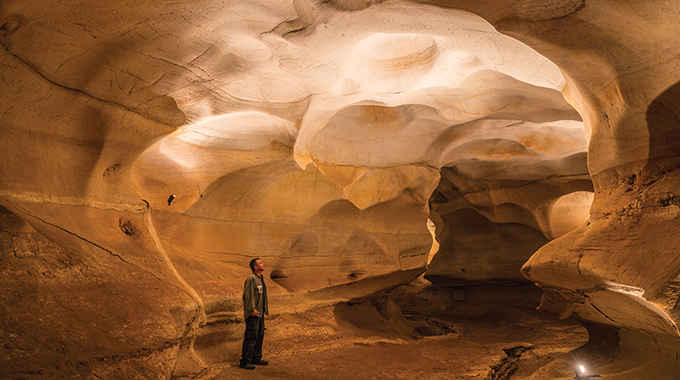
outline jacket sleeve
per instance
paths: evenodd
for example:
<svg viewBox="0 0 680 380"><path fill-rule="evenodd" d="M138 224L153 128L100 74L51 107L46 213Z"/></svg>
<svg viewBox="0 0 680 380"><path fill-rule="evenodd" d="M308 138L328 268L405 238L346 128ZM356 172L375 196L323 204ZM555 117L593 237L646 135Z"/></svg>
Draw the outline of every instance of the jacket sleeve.
<svg viewBox="0 0 680 380"><path fill-rule="evenodd" d="M251 315L254 310L256 310L256 288L252 277L248 277L245 281L244 285L243 296L242 295L244 306L244 319Z"/></svg>

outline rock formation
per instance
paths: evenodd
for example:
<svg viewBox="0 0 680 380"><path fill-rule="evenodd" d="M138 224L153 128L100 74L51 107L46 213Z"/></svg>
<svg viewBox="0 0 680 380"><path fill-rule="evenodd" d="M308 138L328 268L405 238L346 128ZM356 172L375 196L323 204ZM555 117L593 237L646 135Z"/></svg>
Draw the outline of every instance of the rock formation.
<svg viewBox="0 0 680 380"><path fill-rule="evenodd" d="M0 7L0 175L0 236L3 375L38 374L46 378L85 372L104 378L136 376L165 378L195 371L224 358L210 348L212 340L239 340L240 293L249 258L258 256L269 265L273 313L287 313L374 295L423 275L436 286L537 284L545 291L541 308L559 316L581 319L592 335L590 343L577 352L611 379L671 379L678 368L677 281L680 261L674 236L678 215L678 67L680 7L668 0L623 4L608 0L495 1L299 0L144 2L60 2L7 0ZM570 376L557 363L534 376ZM430 259L433 240L427 224L433 221L438 252Z"/></svg>

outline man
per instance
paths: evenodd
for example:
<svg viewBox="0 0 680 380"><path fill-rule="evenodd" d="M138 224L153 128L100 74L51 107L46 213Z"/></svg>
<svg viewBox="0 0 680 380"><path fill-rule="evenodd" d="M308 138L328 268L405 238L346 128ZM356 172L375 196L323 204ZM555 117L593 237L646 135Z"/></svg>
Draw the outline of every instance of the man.
<svg viewBox="0 0 680 380"><path fill-rule="evenodd" d="M265 270L265 264L258 258L250 260L250 267L253 273L245 280L243 293L244 315L246 326L242 348L242 356L240 362L240 367L247 369L256 369L255 365L266 365L269 363L262 359L262 348L265 329L264 324L264 315L268 315L268 309L267 292L265 283L262 274Z"/></svg>

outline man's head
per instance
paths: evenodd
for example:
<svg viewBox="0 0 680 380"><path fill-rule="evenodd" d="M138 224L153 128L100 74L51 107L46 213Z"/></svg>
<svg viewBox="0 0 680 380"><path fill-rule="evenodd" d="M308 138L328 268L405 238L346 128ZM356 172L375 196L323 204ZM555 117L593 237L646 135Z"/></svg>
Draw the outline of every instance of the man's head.
<svg viewBox="0 0 680 380"><path fill-rule="evenodd" d="M263 262L258 258L255 258L250 261L250 267L253 273L260 274L265 271L265 266Z"/></svg>

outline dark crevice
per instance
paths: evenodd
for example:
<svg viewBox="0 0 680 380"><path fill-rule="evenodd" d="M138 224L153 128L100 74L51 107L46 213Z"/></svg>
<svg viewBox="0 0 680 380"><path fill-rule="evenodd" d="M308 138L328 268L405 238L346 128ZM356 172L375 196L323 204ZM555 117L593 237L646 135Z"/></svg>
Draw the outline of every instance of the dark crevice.
<svg viewBox="0 0 680 380"><path fill-rule="evenodd" d="M306 23L299 18L296 19L283 21L270 30L264 32L259 35L272 34L270 33L279 34L283 38L290 34L299 32L305 30L313 24Z"/></svg>
<svg viewBox="0 0 680 380"><path fill-rule="evenodd" d="M596 306L594 304L590 303L590 307L591 306L596 310L603 316L613 323L615 324L619 324L618 323L605 314L605 313Z"/></svg>
<svg viewBox="0 0 680 380"><path fill-rule="evenodd" d="M521 355L525 352L534 348L534 345L528 344L520 345L501 349L505 352L506 356L501 359L496 365L492 366L485 380L508 380L513 373L519 368L519 363Z"/></svg>
<svg viewBox="0 0 680 380"><path fill-rule="evenodd" d="M409 315L404 315L405 318L417 333L423 336L441 336L459 332L455 325L437 318L411 314Z"/></svg>

